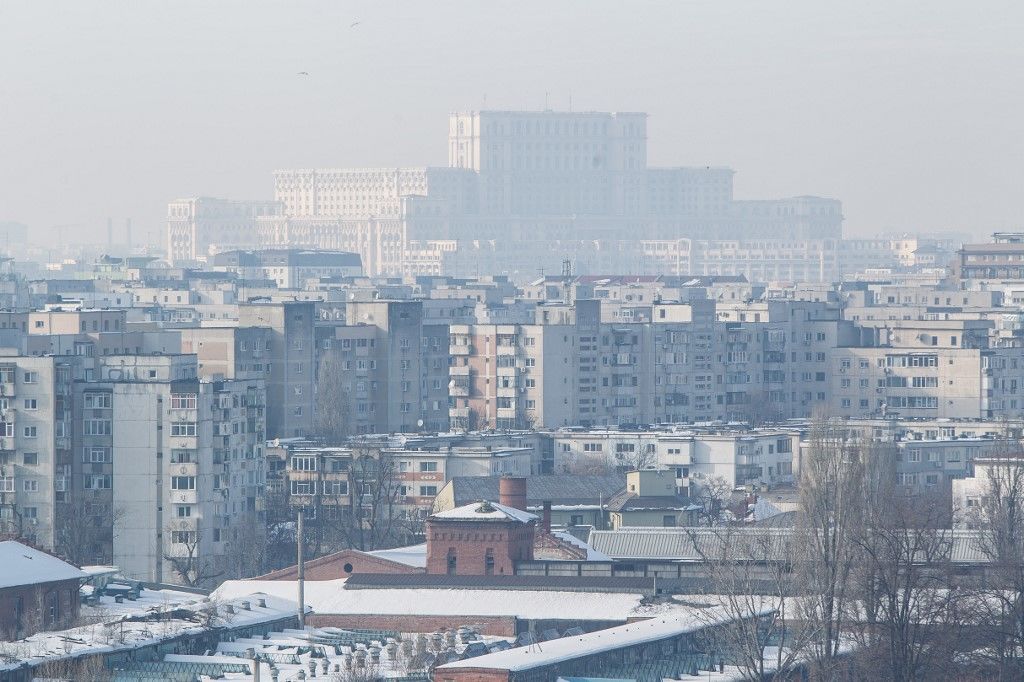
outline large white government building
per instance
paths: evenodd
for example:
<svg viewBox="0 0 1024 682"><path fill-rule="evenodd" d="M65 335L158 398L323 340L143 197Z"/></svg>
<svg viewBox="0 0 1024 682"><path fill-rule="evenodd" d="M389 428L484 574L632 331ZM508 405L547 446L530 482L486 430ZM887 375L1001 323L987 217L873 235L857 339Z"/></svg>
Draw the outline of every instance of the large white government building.
<svg viewBox="0 0 1024 682"><path fill-rule="evenodd" d="M647 115L643 113L484 111L449 115L448 167L276 170L274 201L233 201L197 197L170 203L168 217L168 256L176 263L200 260L220 251L259 247L311 248L352 251L361 255L365 272L371 275L504 273L519 279L533 278L542 269L555 270L568 258L579 273L615 272L693 274L742 274L770 279L823 281L835 277L842 226L841 204L837 200L806 196L774 200L739 201L733 198L733 170L720 166L649 168L647 161Z"/></svg>

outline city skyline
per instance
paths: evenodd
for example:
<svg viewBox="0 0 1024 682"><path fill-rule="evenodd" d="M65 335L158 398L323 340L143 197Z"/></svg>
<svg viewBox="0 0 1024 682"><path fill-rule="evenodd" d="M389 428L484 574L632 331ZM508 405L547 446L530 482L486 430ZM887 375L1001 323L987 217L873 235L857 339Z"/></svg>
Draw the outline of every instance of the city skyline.
<svg viewBox="0 0 1024 682"><path fill-rule="evenodd" d="M274 168L445 165L441 132L449 110L546 108L584 110L643 110L651 113L649 137L651 164L726 165L736 169L736 198L811 194L842 199L848 236L868 236L883 231L967 230L980 234L1014 227L1013 187L1019 184L1019 137L1012 133L1022 102L999 76L1023 57L1013 37L1023 18L1017 8L983 14L950 5L922 15L908 7L831 7L829 13L801 11L797 4L775 13L743 3L720 8L704 2L651 8L641 18L604 4L583 17L572 2L547 9L546 21L535 21L539 13L458 5L431 9L350 3L283 8L255 7L243 13L179 3L173 11L123 9L116 22L106 22L86 9L68 8L59 16L39 4L5 7L1 55L22 65L2 77L5 127L21 133L5 141L5 163L0 164L0 219L24 222L43 239L85 232L85 238L105 242L108 215L119 225L131 216L140 242L160 232L166 202L178 196L270 197L269 174ZM75 105L54 109L45 105L55 91ZM493 26L495 32L457 30L463 14L467 24ZM280 48L267 50L268 29ZM630 43L628 56L612 46Z"/></svg>

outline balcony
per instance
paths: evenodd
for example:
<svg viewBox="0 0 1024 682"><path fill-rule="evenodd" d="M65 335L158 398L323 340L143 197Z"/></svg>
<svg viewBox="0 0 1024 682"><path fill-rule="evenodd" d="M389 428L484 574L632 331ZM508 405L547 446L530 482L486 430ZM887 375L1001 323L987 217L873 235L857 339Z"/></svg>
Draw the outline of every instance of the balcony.
<svg viewBox="0 0 1024 682"><path fill-rule="evenodd" d="M183 463L172 463L168 464L168 474L174 476L198 476L198 464L195 462L185 462Z"/></svg>
<svg viewBox="0 0 1024 682"><path fill-rule="evenodd" d="M449 348L449 354L453 356L467 356L473 354L473 345L451 345Z"/></svg>
<svg viewBox="0 0 1024 682"><path fill-rule="evenodd" d="M462 366L456 365L449 368L449 375L453 377L462 376L468 377L471 373L471 368L467 365Z"/></svg>
<svg viewBox="0 0 1024 682"><path fill-rule="evenodd" d="M198 491L194 490L169 490L169 503L186 504L198 504Z"/></svg>
<svg viewBox="0 0 1024 682"><path fill-rule="evenodd" d="M449 386L449 395L456 397L469 397L471 392L468 384L465 385L457 383Z"/></svg>

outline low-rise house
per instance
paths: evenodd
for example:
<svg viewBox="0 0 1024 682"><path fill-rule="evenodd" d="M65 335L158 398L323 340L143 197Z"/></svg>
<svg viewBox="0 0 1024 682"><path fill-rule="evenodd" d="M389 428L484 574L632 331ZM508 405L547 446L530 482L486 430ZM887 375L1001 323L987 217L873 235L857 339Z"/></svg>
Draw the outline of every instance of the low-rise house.
<svg viewBox="0 0 1024 682"><path fill-rule="evenodd" d="M65 629L75 623L79 615L79 586L88 575L76 567L51 555L15 541L0 542L0 639L14 640L23 638L41 630Z"/></svg>
<svg viewBox="0 0 1024 682"><path fill-rule="evenodd" d="M664 527L691 526L696 524L700 506L692 503L689 498L676 494L675 478L672 471L646 470L628 472L626 487L609 500L607 507L611 528L616 529L627 526Z"/></svg>

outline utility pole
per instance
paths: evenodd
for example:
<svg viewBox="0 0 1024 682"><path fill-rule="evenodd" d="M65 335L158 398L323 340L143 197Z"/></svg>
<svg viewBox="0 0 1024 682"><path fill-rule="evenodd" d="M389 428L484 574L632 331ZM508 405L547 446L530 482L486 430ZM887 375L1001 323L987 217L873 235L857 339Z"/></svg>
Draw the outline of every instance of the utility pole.
<svg viewBox="0 0 1024 682"><path fill-rule="evenodd" d="M304 525L303 521L304 515L304 508L300 507L298 511L297 526L297 577L298 599L298 621L300 629L305 629L304 590Z"/></svg>

